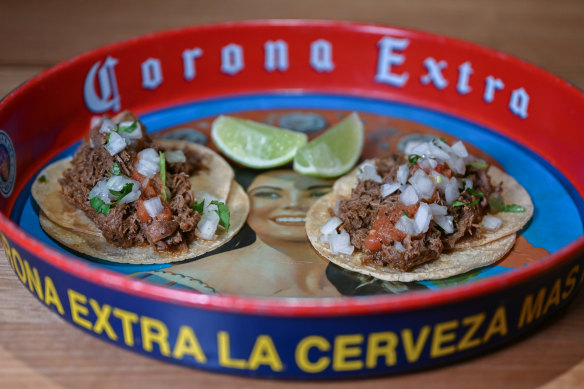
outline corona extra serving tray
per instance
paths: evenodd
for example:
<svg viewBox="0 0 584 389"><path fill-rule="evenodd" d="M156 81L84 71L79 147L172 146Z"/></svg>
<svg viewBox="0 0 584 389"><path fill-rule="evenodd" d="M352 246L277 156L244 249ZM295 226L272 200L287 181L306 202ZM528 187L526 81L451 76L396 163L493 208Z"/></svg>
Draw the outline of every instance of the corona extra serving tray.
<svg viewBox="0 0 584 389"><path fill-rule="evenodd" d="M159 33L94 50L41 73L4 98L0 104L0 227L6 256L22 284L54 314L106 342L165 361L213 371L262 377L308 379L361 377L410 371L453 362L493 349L530 330L566 306L584 283L584 200L584 170L579 156L584 148L584 95L565 81L510 56L469 43L425 33L377 25L316 21L256 21L194 27ZM129 265L107 262L73 251L51 239L39 223L39 206L31 196L31 187L47 163L74 154L95 116L113 115L125 109L136 113L152 137L185 139L215 148L209 136L213 120L222 113L302 131L312 138L353 112L358 112L366 130L362 159L404 149L406 142L430 136L462 140L470 149L508 172L528 191L536 208L532 219L518 234L511 252L495 264L445 279L404 283L384 281L342 269L317 255L305 237L304 218L314 200L329 191L333 181L298 175L289 167L256 171L233 164L235 178L251 199L246 225L229 243L201 257L171 264Z"/></svg>

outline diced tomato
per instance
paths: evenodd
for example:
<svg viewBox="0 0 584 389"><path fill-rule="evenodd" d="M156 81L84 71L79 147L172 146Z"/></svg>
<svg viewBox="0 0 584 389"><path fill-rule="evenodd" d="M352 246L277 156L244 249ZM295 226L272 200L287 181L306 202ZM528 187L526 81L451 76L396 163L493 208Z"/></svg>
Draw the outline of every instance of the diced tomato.
<svg viewBox="0 0 584 389"><path fill-rule="evenodd" d="M448 178L451 178L452 176L452 171L448 166L447 164L441 165L443 164L439 164L433 169L435 170Z"/></svg>
<svg viewBox="0 0 584 389"><path fill-rule="evenodd" d="M150 222L151 218L144 205L144 200L140 199L138 200L137 211L137 215L140 221L144 222L145 223Z"/></svg>
<svg viewBox="0 0 584 389"><path fill-rule="evenodd" d="M170 207L171 206L165 205L162 211L156 216L156 220L172 220L172 211Z"/></svg>
<svg viewBox="0 0 584 389"><path fill-rule="evenodd" d="M374 221L371 229L364 243L366 249L372 251L377 251L381 250L383 244L387 244L396 241L402 241L407 235L395 227L395 225L404 214L404 209L413 218L418 209L419 205L417 203L409 206L398 207L391 209L387 206L382 209Z"/></svg>
<svg viewBox="0 0 584 389"><path fill-rule="evenodd" d="M142 182L145 178L146 177L139 173L138 172L138 171L134 169L132 169L131 176L131 178L139 182Z"/></svg>
<svg viewBox="0 0 584 389"><path fill-rule="evenodd" d="M377 251L381 250L382 246L382 240L378 235L376 229L371 229L368 236L365 240L364 245L365 249L366 249L370 251Z"/></svg>
<svg viewBox="0 0 584 389"><path fill-rule="evenodd" d="M148 180L145 186L143 184L142 189L142 191L143 195L147 198L151 198L157 196L158 194L153 184L153 180L151 179L149 180Z"/></svg>

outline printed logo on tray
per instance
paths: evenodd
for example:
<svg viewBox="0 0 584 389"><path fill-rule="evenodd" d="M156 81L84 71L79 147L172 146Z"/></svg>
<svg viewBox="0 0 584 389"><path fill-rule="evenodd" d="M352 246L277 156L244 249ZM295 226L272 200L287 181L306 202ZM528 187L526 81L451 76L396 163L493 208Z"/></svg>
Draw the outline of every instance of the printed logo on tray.
<svg viewBox="0 0 584 389"><path fill-rule="evenodd" d="M0 193L6 198L11 194L13 189L16 175L16 165L15 150L12 141L6 132L0 130Z"/></svg>
<svg viewBox="0 0 584 389"><path fill-rule="evenodd" d="M407 59L411 40L384 36L377 41L377 50L372 50L376 55L376 69L370 73L370 81L401 90L420 83L427 88L434 88L441 91L454 87L459 97L480 93L484 104L492 104L496 99L507 98L506 106L511 114L522 119L527 119L530 97L524 87L510 88L504 79L494 75L477 76L475 66L470 60L458 63L450 63L444 59L428 56L419 64ZM99 61L92 66L86 77L84 85L84 97L87 108L94 113L101 113L111 110L115 112L121 109L121 100L117 85L114 67L119 63L118 59L108 56L103 62ZM288 41L279 39L275 41L268 40L263 43L263 71L269 74L279 73L283 75L287 73L295 58L290 58ZM323 39L315 39L307 48L309 60L306 64L310 70L322 74L332 74L339 72L334 55L334 43ZM239 77L250 61L246 57L246 47L232 42L220 48L220 72L231 77ZM146 90L155 90L165 82L163 75L168 66L161 59L150 57L140 63L141 87ZM181 56L184 81L191 82L197 75L197 64L216 54L197 47L184 49ZM482 88L471 87L471 78L475 86L478 78L483 79ZM447 68L457 68L456 73L447 73ZM505 90L509 96L502 97L501 92Z"/></svg>
<svg viewBox="0 0 584 389"><path fill-rule="evenodd" d="M110 110L119 111L121 106L120 96L118 90L114 68L118 61L117 59L108 56L102 64L100 60L92 66L86 77L84 85L84 96L85 102L89 110L96 113L100 113Z"/></svg>
<svg viewBox="0 0 584 389"><path fill-rule="evenodd" d="M0 232L0 239L10 265L23 285L36 297L58 315L99 337L146 354L199 367L243 373L258 376L262 373L272 376L295 377L316 377L320 374L339 378L351 372L390 371L396 367L426 366L430 360L445 361L458 354L462 357L474 349L493 346L532 328L534 324L542 322L574 296L584 282L584 273L579 264L574 264L568 269L543 283L531 283L519 294L484 305L475 305L470 313L464 313L466 309L446 310L446 315L428 317L411 315L403 320L388 320L385 327L369 327L365 324L360 330L307 325L299 318L287 331L288 336L282 336L282 327L270 334L269 328L279 328L282 324L281 319L271 319L267 316L256 322L259 329L245 334L236 326L210 324L187 315L181 316L174 305L168 304L163 311L153 303L154 307L131 295L124 301L116 301L116 293L104 293L100 286L89 283L76 285L60 282L61 275L48 266L38 267L42 262L30 253L15 246ZM233 317L228 315L224 318L227 322Z"/></svg>

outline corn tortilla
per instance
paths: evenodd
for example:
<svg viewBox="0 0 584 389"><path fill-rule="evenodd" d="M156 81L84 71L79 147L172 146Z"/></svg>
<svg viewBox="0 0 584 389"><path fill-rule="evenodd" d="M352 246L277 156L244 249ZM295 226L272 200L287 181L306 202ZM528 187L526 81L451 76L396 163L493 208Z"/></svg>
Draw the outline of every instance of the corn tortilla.
<svg viewBox="0 0 584 389"><path fill-rule="evenodd" d="M71 249L90 256L115 262L140 264L173 262L199 256L222 245L231 239L245 223L249 209L249 200L244 190L233 181L234 174L230 165L214 151L198 144L177 140L154 140L156 144L166 149L179 150L190 149L203 157L203 164L205 168L188 177L193 191L203 191L225 201L231 212L229 232L218 233L216 240L208 241L197 239L191 244L186 252L168 253L157 251L151 247L145 246L122 249L107 242L98 228L82 211L69 203L62 194L58 180L71 163L71 158L62 159L51 164L42 170L32 185L31 192L41 211L39 217L43 229L53 238Z"/></svg>
<svg viewBox="0 0 584 389"><path fill-rule="evenodd" d="M66 169L70 167L71 157L56 161L44 168L38 175L32 186L31 191L33 197L48 218L54 222L68 229L98 236L101 232L83 211L70 204L61 194L61 186L58 181ZM224 201L229 194L234 175L233 171L229 164L215 152L203 146L185 141L167 140L156 140L154 143L165 148L178 150L189 149L203 156L204 165L208 168L200 170L188 178L194 191L205 191ZM216 177L225 177L221 180L217 180ZM39 177L44 177L41 181Z"/></svg>
<svg viewBox="0 0 584 389"><path fill-rule="evenodd" d="M328 210L333 209L338 199L350 197L352 189L357 183L357 168L345 176L337 180L333 187L333 191L320 199L312 206L307 215L306 226L307 235L314 248L324 257L336 264L349 270L373 276L381 280L406 282L445 278L464 273L473 269L493 264L505 256L512 248L516 238L515 233L521 229L530 219L533 214L534 207L528 192L511 177L492 165L488 172L494 185L503 182L502 196L505 203L522 205L526 212L516 213L500 212L495 215L503 221L502 227L495 231L482 231L481 238L468 237L457 244L455 249L441 255L438 259L420 266L409 272L403 272L387 267L368 265L362 265L361 258L365 255L357 251L351 255L339 254L334 254L330 251L328 243L322 243L320 228L331 216Z"/></svg>
<svg viewBox="0 0 584 389"><path fill-rule="evenodd" d="M230 227L227 233L220 226L215 240L196 239L189 245L188 250L181 252L165 252L157 251L150 245L135 247L124 249L107 242L101 234L97 235L69 229L52 221L44 212L40 213L39 218L41 226L46 233L58 242L75 251L93 257L118 263L135 264L157 264L175 262L197 257L221 246L234 237L244 224L249 211L249 199L241 186L233 181L231 192L228 194L227 203L230 210Z"/></svg>

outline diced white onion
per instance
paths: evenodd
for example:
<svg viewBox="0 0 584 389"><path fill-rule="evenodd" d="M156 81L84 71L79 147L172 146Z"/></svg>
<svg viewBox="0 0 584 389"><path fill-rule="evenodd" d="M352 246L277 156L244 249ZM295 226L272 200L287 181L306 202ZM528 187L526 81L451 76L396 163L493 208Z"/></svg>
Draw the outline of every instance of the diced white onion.
<svg viewBox="0 0 584 389"><path fill-rule="evenodd" d="M470 178L466 177L465 176L462 180L464 184L463 189L464 190L466 190L468 188L473 189L473 182Z"/></svg>
<svg viewBox="0 0 584 389"><path fill-rule="evenodd" d="M140 124L140 122L136 121L136 128L131 132L127 132L122 129L125 127L130 127L133 125L134 121L127 121L119 123L119 134L123 137L129 139L138 139L142 138L142 128Z"/></svg>
<svg viewBox="0 0 584 389"><path fill-rule="evenodd" d="M125 140L119 135L115 132L110 132L108 139L108 141L105 147L110 154L111 156L115 155L121 151L125 148L127 144Z"/></svg>
<svg viewBox="0 0 584 389"><path fill-rule="evenodd" d="M106 179L103 179L97 183L92 189L89 194L89 199L95 198L96 197L103 201L104 203L109 204L111 203L109 189L107 185Z"/></svg>
<svg viewBox="0 0 584 389"><path fill-rule="evenodd" d="M344 229L338 234L333 234L329 235L328 240L330 247L331 252L334 254L345 254L349 255L353 253L354 249L350 242L350 237L348 233Z"/></svg>
<svg viewBox="0 0 584 389"><path fill-rule="evenodd" d="M395 241L394 244L394 248L399 252L404 252L406 250L402 243L398 241Z"/></svg>
<svg viewBox="0 0 584 389"><path fill-rule="evenodd" d="M434 203L430 204L429 203L430 211L433 216L440 216L447 215L447 207Z"/></svg>
<svg viewBox="0 0 584 389"><path fill-rule="evenodd" d="M451 147L445 142L443 141L439 138L434 138L432 141L433 144L437 147L448 153L451 153L452 151Z"/></svg>
<svg viewBox="0 0 584 389"><path fill-rule="evenodd" d="M433 219L445 232L446 234L450 234L454 232L453 220L453 216L447 216L442 215L438 216L434 216Z"/></svg>
<svg viewBox="0 0 584 389"><path fill-rule="evenodd" d="M164 208L161 201L159 197L154 197L152 198L144 201L144 206L150 217L155 218L163 209Z"/></svg>
<svg viewBox="0 0 584 389"><path fill-rule="evenodd" d="M415 204L419 201L419 198L417 194L415 189L410 185L407 185L406 187L401 194L400 193L399 199L403 204L407 206Z"/></svg>
<svg viewBox="0 0 584 389"><path fill-rule="evenodd" d="M131 183L133 184L130 192L126 194L123 198L119 199L119 204L129 203L138 199L141 195L140 184L136 181L122 175L118 176L113 176L108 180L104 179L98 182L90 192L89 199L96 197L108 204L118 200L118 197L112 194L109 190L117 191L121 191L126 184Z"/></svg>
<svg viewBox="0 0 584 389"><path fill-rule="evenodd" d="M379 175L376 168L375 164L369 161L366 161L359 166L359 171L358 178L363 181L370 180L375 181L373 182L381 183L383 179Z"/></svg>
<svg viewBox="0 0 584 389"><path fill-rule="evenodd" d="M339 218L335 216L330 219L323 225L322 225L320 229L321 233L326 235L331 233L336 232L337 227L341 225L343 221Z"/></svg>
<svg viewBox="0 0 584 389"><path fill-rule="evenodd" d="M111 130L115 128L116 125L115 124L112 120L105 118L101 121L101 127L99 131L101 133L111 133Z"/></svg>
<svg viewBox="0 0 584 389"><path fill-rule="evenodd" d="M168 151L164 152L164 155L167 162L172 163L181 163L186 162L186 157L183 151L181 150L177 150L175 151Z"/></svg>
<svg viewBox="0 0 584 389"><path fill-rule="evenodd" d="M219 215L215 212L205 212L201 218L197 226L195 233L196 236L202 239L208 240L212 240L214 236L220 221Z"/></svg>
<svg viewBox="0 0 584 389"><path fill-rule="evenodd" d="M119 202L119 204L129 203L134 201L138 199L141 194L140 187L140 183L123 175L118 176L113 176L107 181L108 193L110 189L116 191L121 191L125 185L129 184L129 183L133 184L131 191L122 198ZM117 200L116 196L115 196L110 193L110 198L113 200Z"/></svg>
<svg viewBox="0 0 584 389"><path fill-rule="evenodd" d="M203 191L196 191L194 194L197 203L204 201L203 215L209 211L215 211L219 209L216 204L210 204L214 201L222 202L224 203L225 201L207 192ZM215 213L217 212L212 212Z"/></svg>
<svg viewBox="0 0 584 389"><path fill-rule="evenodd" d="M134 188L136 188L136 185L135 185L132 191L126 195L120 200L119 204L130 203L140 198L141 192L140 190L135 190Z"/></svg>
<svg viewBox="0 0 584 389"><path fill-rule="evenodd" d="M152 177L160 171L160 158L158 153L152 148L148 148L143 150L138 153L139 160L136 166L137 171L144 176L148 177Z"/></svg>
<svg viewBox="0 0 584 389"><path fill-rule="evenodd" d="M481 223L481 226L486 229L492 231L498 230L501 226L502 224L502 220L496 217L488 215L485 215Z"/></svg>
<svg viewBox="0 0 584 389"><path fill-rule="evenodd" d="M393 183L389 183L381 185L380 190L382 198L384 198L390 195L396 191L400 188L400 184L395 182Z"/></svg>
<svg viewBox="0 0 584 389"><path fill-rule="evenodd" d="M411 183L416 192L420 198L424 199L432 197L435 189L434 185L434 181L428 177L424 171L419 168L408 181Z"/></svg>
<svg viewBox="0 0 584 389"><path fill-rule="evenodd" d="M457 181L455 177L452 177L448 182L444 190L444 194L446 203L450 205L458 198L460 194L459 192L458 185Z"/></svg>
<svg viewBox="0 0 584 389"><path fill-rule="evenodd" d="M401 185L406 185L410 170L407 164L403 164L405 165L401 165L398 169L397 176L398 183Z"/></svg>
<svg viewBox="0 0 584 389"><path fill-rule="evenodd" d="M443 193L449 181L448 180L445 176L441 174L434 170L433 169L430 173L433 178L436 185L440 190Z"/></svg>
<svg viewBox="0 0 584 389"><path fill-rule="evenodd" d="M446 143L439 139L433 139L432 141L421 143L419 142L412 146L407 148L406 154L415 154L420 156L423 158L418 159L418 165L424 169L427 170L435 167L436 161L432 162L434 158L442 162L446 162L455 173L461 175L465 173L466 169L465 158L469 157L468 151L462 142L460 141L455 142L452 146L448 146ZM430 167L430 163L434 166Z"/></svg>
<svg viewBox="0 0 584 389"><path fill-rule="evenodd" d="M445 161L446 160L450 158L450 155L445 151L440 148L433 143L429 143L429 145L430 153L426 156L430 156L434 158L440 159Z"/></svg>
<svg viewBox="0 0 584 389"><path fill-rule="evenodd" d="M463 158L468 157L468 152L465 146L462 141L458 141L451 145L452 152L453 151L458 157Z"/></svg>
<svg viewBox="0 0 584 389"><path fill-rule="evenodd" d="M420 167L425 170L430 170L435 168L438 164L436 160L431 158L419 158L417 162Z"/></svg>
<svg viewBox="0 0 584 389"><path fill-rule="evenodd" d="M426 142L414 141L408 141L403 152L407 155L414 154L413 150L419 145Z"/></svg>
<svg viewBox="0 0 584 389"><path fill-rule="evenodd" d="M427 142L423 142L425 143L420 143L415 146L411 151L409 154L414 154L423 157L427 157L431 155L430 144Z"/></svg>
<svg viewBox="0 0 584 389"><path fill-rule="evenodd" d="M131 183L136 184L133 186L139 186L138 182L127 177L123 175L113 175L107 182L108 189L111 189L115 191L119 191L123 189L123 188L127 183Z"/></svg>
<svg viewBox="0 0 584 389"><path fill-rule="evenodd" d="M466 170L466 166L465 161L461 158L456 157L452 157L448 163L452 170L456 173L461 175L465 174Z"/></svg>
<svg viewBox="0 0 584 389"><path fill-rule="evenodd" d="M403 215L398 221L395 225L395 228L408 235L416 235L415 228L414 219L408 218L407 216Z"/></svg>
<svg viewBox="0 0 584 389"><path fill-rule="evenodd" d="M103 119L101 116L92 116L90 120L90 129L97 128L95 127L101 126Z"/></svg>
<svg viewBox="0 0 584 389"><path fill-rule="evenodd" d="M415 235L427 232L432 219L432 215L429 207L427 203L422 202L419 207L414 217Z"/></svg>

